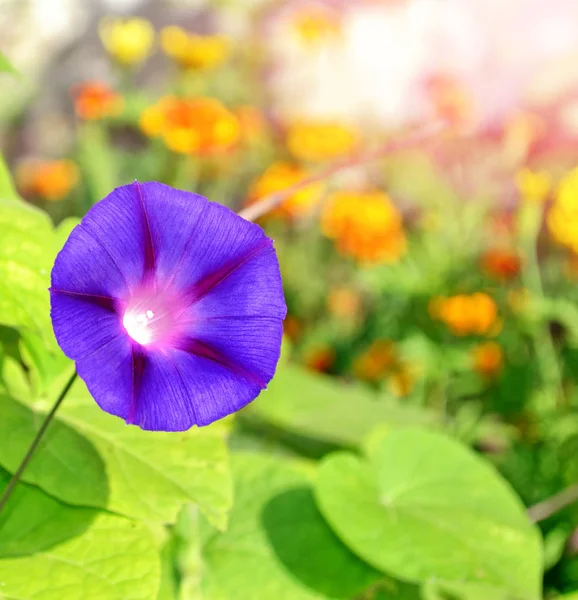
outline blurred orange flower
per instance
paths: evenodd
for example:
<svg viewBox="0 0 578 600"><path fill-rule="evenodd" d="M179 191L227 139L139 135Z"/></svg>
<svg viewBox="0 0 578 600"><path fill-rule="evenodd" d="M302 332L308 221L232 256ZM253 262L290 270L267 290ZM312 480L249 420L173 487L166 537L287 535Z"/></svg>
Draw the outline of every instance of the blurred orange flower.
<svg viewBox="0 0 578 600"><path fill-rule="evenodd" d="M193 98L183 99L172 96L164 96L157 103L145 109L141 115L140 122L141 129L148 137L160 137L168 148L175 152L185 154L207 154L223 152L232 148L238 141L240 137L240 127L238 119L218 100L210 98Z"/></svg>
<svg viewBox="0 0 578 600"><path fill-rule="evenodd" d="M561 181L556 192L553 205L547 217L547 225L554 240L563 245L578 253L578 167L568 173Z"/></svg>
<svg viewBox="0 0 578 600"><path fill-rule="evenodd" d="M520 259L514 251L506 249L495 248L487 251L482 257L481 264L484 271L491 277L499 281L505 281L513 279L520 273L521 263Z"/></svg>
<svg viewBox="0 0 578 600"><path fill-rule="evenodd" d="M362 300L360 295L355 289L344 287L337 287L339 288L334 288L329 292L327 300L327 305L330 313L337 317L344 318L349 318L354 317L359 314L361 308Z"/></svg>
<svg viewBox="0 0 578 600"><path fill-rule="evenodd" d="M479 292L471 295L462 294L451 297L436 297L431 300L429 306L429 312L431 317L442 322L456 335L461 336L475 334L481 335L492 333L495 327L499 325L496 302L485 293Z"/></svg>
<svg viewBox="0 0 578 600"><path fill-rule="evenodd" d="M99 29L100 37L104 47L111 57L123 66L132 66L142 62L150 55L154 44L155 32L153 26L148 20L140 18L132 18L128 19L106 19L101 22Z"/></svg>
<svg viewBox="0 0 578 600"><path fill-rule="evenodd" d="M165 27L161 32L161 46L165 54L172 59L183 68L194 70L206 70L218 67L226 61L230 53L230 40L224 36L202 36L191 33L177 26Z"/></svg>
<svg viewBox="0 0 578 600"><path fill-rule="evenodd" d="M397 363L397 356L393 342L390 340L376 340L359 356L355 360L353 364L353 371L356 377L368 382L375 383L386 377L388 374Z"/></svg>
<svg viewBox="0 0 578 600"><path fill-rule="evenodd" d="M473 115L473 98L467 91L464 85L454 78L448 75L439 74L431 77L426 83L426 92L433 107L434 112L437 117L442 119L451 125L457 126L462 125L471 119Z"/></svg>
<svg viewBox="0 0 578 600"><path fill-rule="evenodd" d="M400 213L387 195L381 191L355 192L340 191L330 196L324 208L322 219L322 230L325 235L335 241L338 250L342 255L351 256L361 262L388 263L398 260L406 248L406 239Z"/></svg>
<svg viewBox="0 0 578 600"><path fill-rule="evenodd" d="M75 163L69 160L25 160L17 166L16 173L17 188L25 195L37 197L49 201L58 201L64 199L77 184L79 180L79 171Z"/></svg>
<svg viewBox="0 0 578 600"><path fill-rule="evenodd" d="M284 333L290 340L295 341L301 334L303 330L303 325L300 320L296 317L292 315L287 315L283 323L283 327Z"/></svg>
<svg viewBox="0 0 578 600"><path fill-rule="evenodd" d="M78 117L85 120L97 120L112 116L116 116L122 112L124 103L123 98L105 83L96 81L84 83L74 87L72 91L74 99L74 105L75 111Z"/></svg>
<svg viewBox="0 0 578 600"><path fill-rule="evenodd" d="M523 201L536 202L542 202L546 200L552 186L552 177L545 171L533 171L524 166L516 175L516 186Z"/></svg>
<svg viewBox="0 0 578 600"><path fill-rule="evenodd" d="M350 127L337 123L313 122L301 122L290 126L287 132L287 146L289 150L297 159L305 161L316 162L338 158L352 153L358 145L358 133Z"/></svg>
<svg viewBox="0 0 578 600"><path fill-rule="evenodd" d="M320 372L328 372L334 364L336 356L335 351L329 344L320 344L309 349L305 352L303 360L305 365L311 369Z"/></svg>
<svg viewBox="0 0 578 600"><path fill-rule="evenodd" d="M299 183L308 176L307 171L298 165L283 161L277 161L267 168L264 173L255 179L250 187L246 204L249 205L271 194L285 190ZM311 214L321 197L323 190L323 183L313 183L298 189L285 200L273 211L268 214L289 218L298 218Z"/></svg>
<svg viewBox="0 0 578 600"><path fill-rule="evenodd" d="M500 372L503 366L503 351L500 345L494 342L485 342L476 346L472 352L472 360L474 370L483 377L491 379L496 377Z"/></svg>

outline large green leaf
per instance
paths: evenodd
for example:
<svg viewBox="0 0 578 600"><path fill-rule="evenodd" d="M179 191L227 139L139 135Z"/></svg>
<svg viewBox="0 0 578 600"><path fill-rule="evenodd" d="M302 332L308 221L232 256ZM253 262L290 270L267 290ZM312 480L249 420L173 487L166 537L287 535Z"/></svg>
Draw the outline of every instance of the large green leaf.
<svg viewBox="0 0 578 600"><path fill-rule="evenodd" d="M0 514L0 557L18 556L37 552L48 548L69 538L77 536L87 528L98 514L94 509L67 506L49 496L36 487L20 482L15 488L8 502ZM0 493L4 490L11 476L4 470L0 468Z"/></svg>
<svg viewBox="0 0 578 600"><path fill-rule="evenodd" d="M48 493L69 503L102 508L147 521L174 522L182 504L190 502L197 503L215 526L224 528L232 501L225 426L220 423L179 433L147 432L103 412L90 396L84 384L78 380L64 401L42 444L24 474L24 481L36 484ZM50 406L50 402L33 401L34 411L8 397L0 399L0 437L8 442L0 444L0 464L10 471L15 469Z"/></svg>
<svg viewBox="0 0 578 600"><path fill-rule="evenodd" d="M360 386L343 384L331 378L311 373L301 368L289 365L280 368L266 391L246 409L246 414L296 434L350 447L358 446L374 426L381 422L393 425L425 424L435 421L436 417L431 412L400 405L391 398L379 397Z"/></svg>
<svg viewBox="0 0 578 600"><path fill-rule="evenodd" d="M93 444L76 430L59 419L55 419L49 427L41 443L24 473L24 481L37 485L46 492L67 503L84 506L101 507L108 507L108 477L103 460ZM10 472L14 472L20 463L45 416L41 410L36 411L6 395L0 395L0 465Z"/></svg>
<svg viewBox="0 0 578 600"><path fill-rule="evenodd" d="M451 582L488 584L508 591L516 598L531 600L539 597L541 586L542 552L539 534L529 520L522 504L508 485L488 463L455 441L442 435L415 429L392 431L372 453L370 461L348 453L338 453L328 456L321 465L315 494L321 511L339 536L361 557L374 566L395 577L418 583L434 578Z"/></svg>
<svg viewBox="0 0 578 600"><path fill-rule="evenodd" d="M0 198L0 324L26 328L42 335L50 331L49 300L48 290L50 273L57 250L53 228L46 214L21 201Z"/></svg>
<svg viewBox="0 0 578 600"><path fill-rule="evenodd" d="M101 514L83 534L43 552L25 557L0 560L0 598L7 600L116 600L152 600L156 598L160 575L160 564L158 552L153 539L146 526L118 516Z"/></svg>
<svg viewBox="0 0 578 600"><path fill-rule="evenodd" d="M241 454L234 457L235 502L228 530L221 534L209 529L202 531L202 558L204 579L200 586L206 600L269 600L277 597L286 600L307 600L327 598L346 599L354 597L380 578L380 574L361 561L342 544L325 522L315 506L310 481L310 475L303 467L279 458Z"/></svg>

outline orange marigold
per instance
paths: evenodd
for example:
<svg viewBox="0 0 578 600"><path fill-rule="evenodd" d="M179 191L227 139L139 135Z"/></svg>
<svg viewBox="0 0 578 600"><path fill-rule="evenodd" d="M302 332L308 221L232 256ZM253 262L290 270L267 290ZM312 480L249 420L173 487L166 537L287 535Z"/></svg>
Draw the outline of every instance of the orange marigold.
<svg viewBox="0 0 578 600"><path fill-rule="evenodd" d="M351 288L345 287L337 287L339 288L334 288L329 292L327 300L327 305L330 313L341 318L349 318L357 316L361 309L362 300L359 292Z"/></svg>
<svg viewBox="0 0 578 600"><path fill-rule="evenodd" d="M388 263L397 260L406 249L406 239L400 213L387 195L381 191L359 192L340 191L333 194L325 205L322 217L322 229L324 234L335 241L338 251L344 255L351 256L361 262Z"/></svg>
<svg viewBox="0 0 578 600"><path fill-rule="evenodd" d="M317 162L334 159L352 153L358 145L358 133L350 127L337 123L309 122L302 122L292 125L287 132L287 146L290 152L297 158L304 161Z"/></svg>
<svg viewBox="0 0 578 600"><path fill-rule="evenodd" d="M298 165L284 161L277 161L267 168L265 172L255 179L250 187L246 203L249 205L271 194L288 189L302 181L308 176L307 171ZM268 214L289 218L298 218L311 214L321 197L323 190L323 183L313 183L298 189L280 204L278 208Z"/></svg>
<svg viewBox="0 0 578 600"><path fill-rule="evenodd" d="M499 281L505 281L513 279L520 273L521 261L515 252L505 249L496 248L489 250L482 256L481 263L483 270L491 277Z"/></svg>
<svg viewBox="0 0 578 600"><path fill-rule="evenodd" d="M86 120L97 120L112 116L116 116L122 112L124 103L122 97L110 88L106 83L94 81L92 82L86 82L73 88L72 92L74 100L74 106L76 114L79 118Z"/></svg>
<svg viewBox="0 0 578 600"><path fill-rule="evenodd" d="M191 33L177 26L168 26L161 31L161 45L164 53L185 69L206 70L218 67L226 61L230 53L230 42L227 37L218 35L210 36L202 36Z"/></svg>
<svg viewBox="0 0 578 600"><path fill-rule="evenodd" d="M334 364L336 356L335 351L329 344L320 344L313 347L306 351L304 355L304 364L311 369L320 372L328 372Z"/></svg>
<svg viewBox="0 0 578 600"><path fill-rule="evenodd" d="M353 364L353 373L360 379L374 383L379 381L387 375L397 363L397 356L393 342L390 340L375 340L360 356L356 358Z"/></svg>
<svg viewBox="0 0 578 600"><path fill-rule="evenodd" d="M17 186L24 195L37 197L49 201L58 201L66 197L77 184L79 179L79 171L75 163L69 160L26 160L19 165L16 170L16 178Z"/></svg>
<svg viewBox="0 0 578 600"><path fill-rule="evenodd" d="M165 96L156 103L143 111L140 120L140 126L144 133L150 137L160 137L169 149L181 154L206 154L217 153L229 150L237 143L240 137L240 127L238 119L218 100L210 98L191 98L183 99L172 96Z"/></svg>
<svg viewBox="0 0 578 600"><path fill-rule="evenodd" d="M491 379L497 376L500 372L503 366L503 351L500 345L494 342L485 342L476 346L472 352L473 369L483 377Z"/></svg>
<svg viewBox="0 0 578 600"><path fill-rule="evenodd" d="M447 298L443 297L436 297L430 302L429 309L430 314L433 318L441 321L456 335L460 336L476 334L481 335L490 333L499 324L496 302L485 293L479 292L471 295L462 294Z"/></svg>

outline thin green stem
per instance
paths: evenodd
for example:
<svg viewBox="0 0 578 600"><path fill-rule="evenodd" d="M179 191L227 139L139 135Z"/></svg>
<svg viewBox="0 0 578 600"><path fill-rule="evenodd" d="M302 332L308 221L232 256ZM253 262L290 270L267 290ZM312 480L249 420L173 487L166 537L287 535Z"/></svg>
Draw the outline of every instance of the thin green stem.
<svg viewBox="0 0 578 600"><path fill-rule="evenodd" d="M0 499L0 513L1 513L12 494L23 473L30 462L34 454L42 439L44 434L58 409L74 382L77 376L76 370L70 378L54 404L51 410L46 416L42 424L30 446L20 465L9 482Z"/></svg>
<svg viewBox="0 0 578 600"><path fill-rule="evenodd" d="M525 285L539 301L544 301L545 299L537 253L537 241L540 225L542 221L543 211L542 205L531 204L521 208L525 213L522 226L523 230L524 257L525 261L522 274ZM546 390L554 395L556 405L563 401L563 394L562 377L555 347L547 323L539 323L535 338L536 346L536 355L541 376Z"/></svg>

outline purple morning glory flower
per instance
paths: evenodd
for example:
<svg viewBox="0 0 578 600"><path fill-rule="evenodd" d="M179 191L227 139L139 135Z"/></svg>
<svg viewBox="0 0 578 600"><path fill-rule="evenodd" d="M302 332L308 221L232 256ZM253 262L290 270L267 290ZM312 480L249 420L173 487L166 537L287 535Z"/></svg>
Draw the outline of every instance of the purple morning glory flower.
<svg viewBox="0 0 578 600"><path fill-rule="evenodd" d="M204 426L245 406L261 392L274 375L280 351L282 324L286 311L278 263L272 242L258 225L246 221L228 209L197 195L154 182L136 183L114 189L112 193L93 207L75 228L57 258L52 272L51 315L56 338L65 355L76 361L77 371L102 409L146 430L182 431L194 425Z"/></svg>

